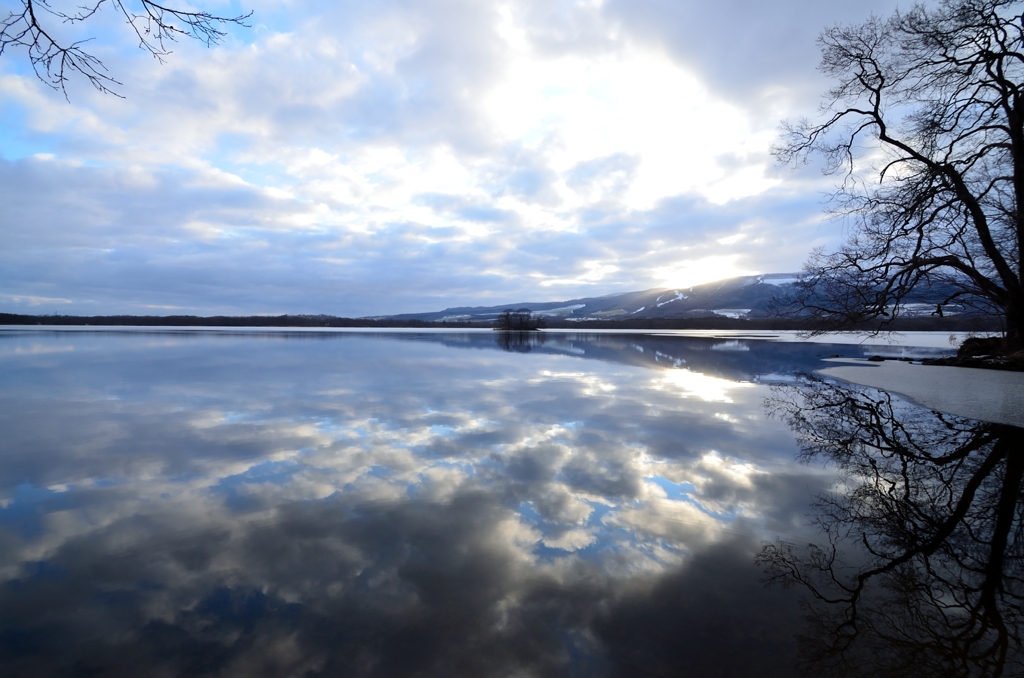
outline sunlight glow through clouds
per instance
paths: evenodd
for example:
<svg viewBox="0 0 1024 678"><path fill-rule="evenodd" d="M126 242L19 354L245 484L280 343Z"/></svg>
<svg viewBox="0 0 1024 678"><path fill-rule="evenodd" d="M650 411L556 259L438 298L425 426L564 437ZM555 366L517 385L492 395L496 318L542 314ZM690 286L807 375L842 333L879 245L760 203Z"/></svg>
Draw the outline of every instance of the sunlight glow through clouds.
<svg viewBox="0 0 1024 678"><path fill-rule="evenodd" d="M0 224L0 270L21 268L20 277L0 277L0 289L25 309L34 297L70 298L76 312L132 312L161 305L199 314L312 312L351 316L420 312L455 306L580 297L659 287L680 288L737 275L797 269L812 241L792 235L820 225L818 200L781 184L768 153L778 119L733 98L671 43L633 27L612 2L468 3L460 1L269 5L258 1L257 29L211 50L183 42L166 65L155 67L127 49L109 64L125 79L124 100L76 88L69 104L25 73L0 72L0 114L11 131L0 139L0 170L7 171L8 224ZM194 280L197 250L225 263L200 286L167 284L168 280ZM102 248L112 241L123 255L117 264ZM786 86L771 82L773 101L785 100ZM313 292L310 279L332 281ZM69 310L42 303L44 313Z"/></svg>
<svg viewBox="0 0 1024 678"><path fill-rule="evenodd" d="M739 256L731 253L731 255L715 255L697 259L689 259L666 266L653 269L652 277L660 282L665 288L686 288L710 281L745 275L751 275L757 273L741 266L738 262Z"/></svg>
<svg viewBox="0 0 1024 678"><path fill-rule="evenodd" d="M642 161L627 193L626 205L634 209L648 209L664 197L694 191L719 204L738 198L758 194L779 183L764 176L767 160L763 153L775 135L774 129L754 130L754 124L741 109L715 98L700 81L661 52L629 45L610 54L548 58L534 53L507 25L503 32L514 55L508 67L509 76L490 93L485 106L502 134L534 147L548 146L553 167L564 173L581 162L623 153L636 154ZM738 169L726 170L716 160L724 156L757 159ZM568 205L581 199L562 191Z"/></svg>

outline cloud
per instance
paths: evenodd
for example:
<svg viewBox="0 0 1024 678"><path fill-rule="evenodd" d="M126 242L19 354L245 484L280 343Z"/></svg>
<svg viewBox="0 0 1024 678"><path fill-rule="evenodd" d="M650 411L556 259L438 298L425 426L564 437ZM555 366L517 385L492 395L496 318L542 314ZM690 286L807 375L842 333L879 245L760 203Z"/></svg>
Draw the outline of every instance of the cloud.
<svg viewBox="0 0 1024 678"><path fill-rule="evenodd" d="M820 2L805 0L766 3L753 0L731 0L710 5L667 0L639 3L617 0L610 0L602 5L602 12L607 19L619 23L622 31L639 41L652 40L666 49L679 61L694 69L704 82L731 101L752 111L771 112L768 124L788 106L795 102L811 111L826 84L814 70L820 57L814 41L822 29L837 23L859 23L873 13L884 16L896 9L897 3L890 0L873 0L855 5L835 0Z"/></svg>
<svg viewBox="0 0 1024 678"><path fill-rule="evenodd" d="M659 267L670 271L682 261L715 255L722 232L746 234L736 255L750 262L736 270L754 268L753 254L763 250L764 238L773 238L762 212L763 200L739 203L724 214L701 202L669 203L645 214L581 212L579 231L528 230L514 212L455 195L423 194L416 200L430 212L445 215L439 224L403 221L322 223L320 206L244 182L211 169L191 172L141 168L125 173L114 167L89 167L47 158L27 158L14 162L0 161L8 217L0 227L4 243L4 295L32 300L32 308L46 312L142 312L163 306L188 313L327 312L342 315L365 315L451 306L457 302L498 303L595 294L617 280L618 287L646 288L675 283L674 273L658 276ZM779 242L776 256L783 260L787 250L806 247L798 232ZM541 292L545 283L560 282L557 292ZM46 304L40 298L69 299L74 303Z"/></svg>
<svg viewBox="0 0 1024 678"><path fill-rule="evenodd" d="M111 40L103 57L124 82L125 101L74 86L69 104L26 74L16 54L5 55L0 76L5 213L0 219L0 244L5 254L0 290L10 310L86 313L144 312L146 308L173 308L190 313L321 313L373 315L470 305L575 297L697 282L738 273L797 270L813 244L834 244L838 231L821 231L821 197L830 187L811 174L775 170L767 153L778 117L806 112L813 37L832 10L809 8L799 23L787 6L757 4L722 7L670 4L395 1L254 6L257 25L211 50L183 41L164 66L140 59L106 14L97 36Z"/></svg>

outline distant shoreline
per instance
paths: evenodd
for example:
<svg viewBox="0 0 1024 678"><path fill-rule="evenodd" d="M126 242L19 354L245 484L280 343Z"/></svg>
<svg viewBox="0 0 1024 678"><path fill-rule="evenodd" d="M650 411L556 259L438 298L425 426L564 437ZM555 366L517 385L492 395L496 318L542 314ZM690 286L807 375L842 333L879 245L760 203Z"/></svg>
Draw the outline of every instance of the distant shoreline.
<svg viewBox="0 0 1024 678"><path fill-rule="evenodd" d="M352 318L318 315L241 316L211 316L207 317L186 315L157 316L117 315L99 316L0 314L0 325L78 326L191 327L260 327L283 328L295 327L362 328L493 328L492 322L402 320L390 319ZM700 318L662 318L570 321L561 319L546 319L546 327L561 329L600 329L705 330L807 330L806 322L799 319L781 318L740 319L720 317ZM997 320L988 318L929 317L899 319L885 330L904 331L992 332L1001 330Z"/></svg>

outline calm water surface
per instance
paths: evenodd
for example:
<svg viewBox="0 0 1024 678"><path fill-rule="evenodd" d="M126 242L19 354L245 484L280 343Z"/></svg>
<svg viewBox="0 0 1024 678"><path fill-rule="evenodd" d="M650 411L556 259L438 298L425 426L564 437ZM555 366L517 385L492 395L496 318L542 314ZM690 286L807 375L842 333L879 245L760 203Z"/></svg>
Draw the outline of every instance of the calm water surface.
<svg viewBox="0 0 1024 678"><path fill-rule="evenodd" d="M868 620L873 608L899 630L885 596L829 606L810 628L806 620L813 572L793 587L763 587L762 578L816 562L791 544L826 544L830 535L871 533L841 552L849 581L913 541L879 518L884 491L865 506L830 513L815 497L838 496L867 479L879 488L880 469L861 457L920 442L923 493L965 486L988 502L953 525L986 545L988 556L953 556L932 600L976 635L954 659L971 670L954 675L1012 674L1017 623L1004 573L1019 570L1019 490L1013 495L1015 429L936 415L869 389L853 389L803 376L829 355L868 356L880 348L767 342L741 339L565 334L536 337L458 334L0 331L0 665L4 676L585 676L682 675L791 676L800 662L823 674L881 675L852 650L834 648L848 634L851 604ZM918 538L926 546L869 582L866 591L892 591L888 576L906 572L919 555L935 569L944 544L960 533L952 529ZM877 621L859 633L871 658L886 658L894 636ZM998 612L974 624L970 605L994 576L998 586L981 611ZM956 473L929 473L936 449L960 457ZM925 532L943 498L916 493ZM903 639L941 635L934 625L903 633ZM905 457L893 476L909 482Z"/></svg>

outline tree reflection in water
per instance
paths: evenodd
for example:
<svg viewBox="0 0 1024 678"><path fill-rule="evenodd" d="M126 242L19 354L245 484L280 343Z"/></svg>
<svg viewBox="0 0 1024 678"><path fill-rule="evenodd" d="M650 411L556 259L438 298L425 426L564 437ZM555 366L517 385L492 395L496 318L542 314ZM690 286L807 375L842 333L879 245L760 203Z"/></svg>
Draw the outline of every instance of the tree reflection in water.
<svg viewBox="0 0 1024 678"><path fill-rule="evenodd" d="M1021 629L1024 588L1021 485L1024 474L1024 429L980 422L909 406L883 391L848 387L812 378L803 383L776 387L766 406L771 414L783 418L797 434L803 461L832 463L840 470L843 484L817 499L814 522L825 538L804 548L782 541L765 544L758 557L771 583L803 586L810 592L806 631L800 639L805 670L818 675L911 676L1014 676L1022 671Z"/></svg>
<svg viewBox="0 0 1024 678"><path fill-rule="evenodd" d="M541 333L536 331L519 331L503 330L497 332L495 336L495 341L503 350L511 352L524 353L530 352L533 348L543 346L547 337Z"/></svg>

